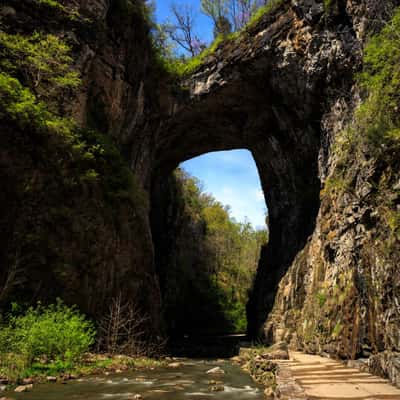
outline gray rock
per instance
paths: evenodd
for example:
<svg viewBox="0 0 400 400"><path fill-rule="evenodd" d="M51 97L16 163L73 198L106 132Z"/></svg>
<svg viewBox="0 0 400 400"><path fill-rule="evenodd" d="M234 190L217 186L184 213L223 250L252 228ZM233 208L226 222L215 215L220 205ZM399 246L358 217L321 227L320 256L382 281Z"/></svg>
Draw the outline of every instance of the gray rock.
<svg viewBox="0 0 400 400"><path fill-rule="evenodd" d="M213 368L207 371L206 370L206 374L215 375L224 375L225 373L225 372L222 368L218 366L218 367Z"/></svg>

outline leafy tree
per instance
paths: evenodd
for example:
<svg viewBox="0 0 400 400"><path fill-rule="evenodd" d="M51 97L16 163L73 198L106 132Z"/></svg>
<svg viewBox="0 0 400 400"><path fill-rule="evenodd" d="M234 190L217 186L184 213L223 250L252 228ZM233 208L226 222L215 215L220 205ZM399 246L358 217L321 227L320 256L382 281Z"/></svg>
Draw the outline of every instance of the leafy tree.
<svg viewBox="0 0 400 400"><path fill-rule="evenodd" d="M268 0L201 0L201 8L203 13L212 19L214 26L214 36L222 35L225 36L229 34L232 30L236 31L241 29L246 25L257 10L263 5L267 4Z"/></svg>
<svg viewBox="0 0 400 400"><path fill-rule="evenodd" d="M24 83L26 83L38 98L48 99L52 97L58 89L75 88L80 84L79 74L71 67L73 61L70 53L71 49L65 42L55 35L36 32L29 36L17 34L9 34L0 30L0 66L4 71L16 76L20 75Z"/></svg>
<svg viewBox="0 0 400 400"><path fill-rule="evenodd" d="M216 37L220 34L226 34L230 33L231 29L231 25L228 18L229 8L229 0L201 0L201 9L203 13L212 19L214 26L214 37Z"/></svg>

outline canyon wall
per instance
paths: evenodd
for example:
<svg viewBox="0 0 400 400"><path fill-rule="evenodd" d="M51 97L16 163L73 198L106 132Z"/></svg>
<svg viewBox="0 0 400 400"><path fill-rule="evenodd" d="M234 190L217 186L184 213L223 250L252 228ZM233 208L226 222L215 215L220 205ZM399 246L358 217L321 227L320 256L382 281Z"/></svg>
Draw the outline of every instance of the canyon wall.
<svg viewBox="0 0 400 400"><path fill-rule="evenodd" d="M78 91L59 101L62 110L80 122L109 136L132 173L134 195L128 201L122 196L110 204L101 184L82 182L70 188L63 179L73 176L74 166L54 139L35 136L34 129L21 129L3 115L1 144L1 228L2 281L6 282L8 270L16 265L22 277L9 292L21 293L28 299L39 298L51 290L95 315L119 290L141 304L152 317L154 331L159 330L161 310L149 216L150 207L168 209L168 202L150 200L149 193L167 178L180 162L209 151L248 148L255 158L270 213L270 242L263 252L248 308L249 334L254 337L263 334L267 341L286 340L299 349L347 358L367 358L371 369L399 383L400 322L399 255L397 217L399 202L398 148L376 153L362 142L350 156L342 148L342 136L363 96L354 80L363 63L363 49L368 35L378 32L398 1L386 2L384 6L375 0L297 0L277 2L271 10L237 36L224 41L198 65L188 77L171 77L162 69L152 48L142 3L126 1L64 1L65 5L79 10L79 18L65 21L57 11L35 6L36 1L9 1L2 8L2 21L9 31L29 33L38 28L67 38L73 45L75 63L82 75L83 84ZM343 172L340 179L336 177L338 168Z"/></svg>

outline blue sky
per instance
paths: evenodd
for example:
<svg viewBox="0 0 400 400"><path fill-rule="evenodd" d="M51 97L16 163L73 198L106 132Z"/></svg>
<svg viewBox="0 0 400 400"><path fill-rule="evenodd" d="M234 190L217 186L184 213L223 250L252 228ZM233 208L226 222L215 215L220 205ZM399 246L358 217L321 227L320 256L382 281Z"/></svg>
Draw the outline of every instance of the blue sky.
<svg viewBox="0 0 400 400"><path fill-rule="evenodd" d="M264 196L262 191L258 173L254 160L250 152L246 150L235 150L233 151L215 152L206 154L182 163L181 166L192 175L200 179L204 185L205 191L212 194L217 200L226 205L231 205L231 215L238 221L243 222L247 216L254 227L265 227L265 216L266 208Z"/></svg>
<svg viewBox="0 0 400 400"><path fill-rule="evenodd" d="M170 13L170 7L172 3L178 4L191 4L195 12L196 18L195 23L196 27L195 32L199 37L201 39L209 43L212 41L213 37L212 28L212 24L211 20L200 12L200 0L156 0L156 17L158 22L164 22L169 17Z"/></svg>

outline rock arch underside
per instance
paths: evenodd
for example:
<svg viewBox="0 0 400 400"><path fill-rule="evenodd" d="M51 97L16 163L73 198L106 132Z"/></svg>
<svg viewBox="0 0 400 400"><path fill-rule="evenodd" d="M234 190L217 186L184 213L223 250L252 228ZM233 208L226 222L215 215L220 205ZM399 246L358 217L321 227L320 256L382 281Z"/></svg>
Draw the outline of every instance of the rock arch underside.
<svg viewBox="0 0 400 400"><path fill-rule="evenodd" d="M371 188L371 179L379 173L377 163L367 157L349 163L356 183L352 194L324 196L325 181L333 172L338 159L332 147L336 135L345 127L360 97L353 78L362 66L362 48L368 32L384 10L378 0L332 0L329 6L322 0L294 0L282 2L236 39L224 42L189 76L183 79L170 79L159 71L149 42L146 24L138 13L119 15L112 0L73 0L94 22L96 31L89 32L79 26L63 25L63 32L74 36L77 65L82 73L84 85L79 94L65 104L65 110L83 122L111 135L131 167L147 200L143 207L119 206L110 215L96 192L69 193L66 202L81 211L71 225L58 225L56 233L44 217L50 204L60 201L50 188L46 199L36 202L16 196L20 176L33 173L44 188L45 166L30 159L30 171L26 171L26 156L15 153L8 137L15 129L9 124L4 126L3 145L1 178L6 188L1 194L2 254L4 266L9 262L5 254L15 251L15 230L31 212L30 224L41 224L62 250L56 255L42 248L36 264L26 266L21 284L25 293L33 293L37 297L62 293L66 301L78 302L83 309L94 314L118 291L128 298L136 297L151 316L153 329L157 331L161 324L161 304L157 273L157 254L152 241L164 233L153 224L152 232L149 215L168 205L154 199L154 192L168 185L168 177L180 162L211 151L245 148L252 152L259 172L269 211L270 242L263 248L254 288L248 306L249 334L253 337L263 336L268 342L284 340L296 348L316 353L327 353L344 358L370 357L370 367L400 383L400 282L398 242L389 256L382 255L377 248L382 232L372 216L373 208L366 195ZM8 5L16 11L3 18L20 30L38 23L27 1L9 1ZM69 269L68 275L59 274L49 264L60 259ZM396 1L386 3L389 8L398 5ZM56 29L49 22L48 31Z"/></svg>

